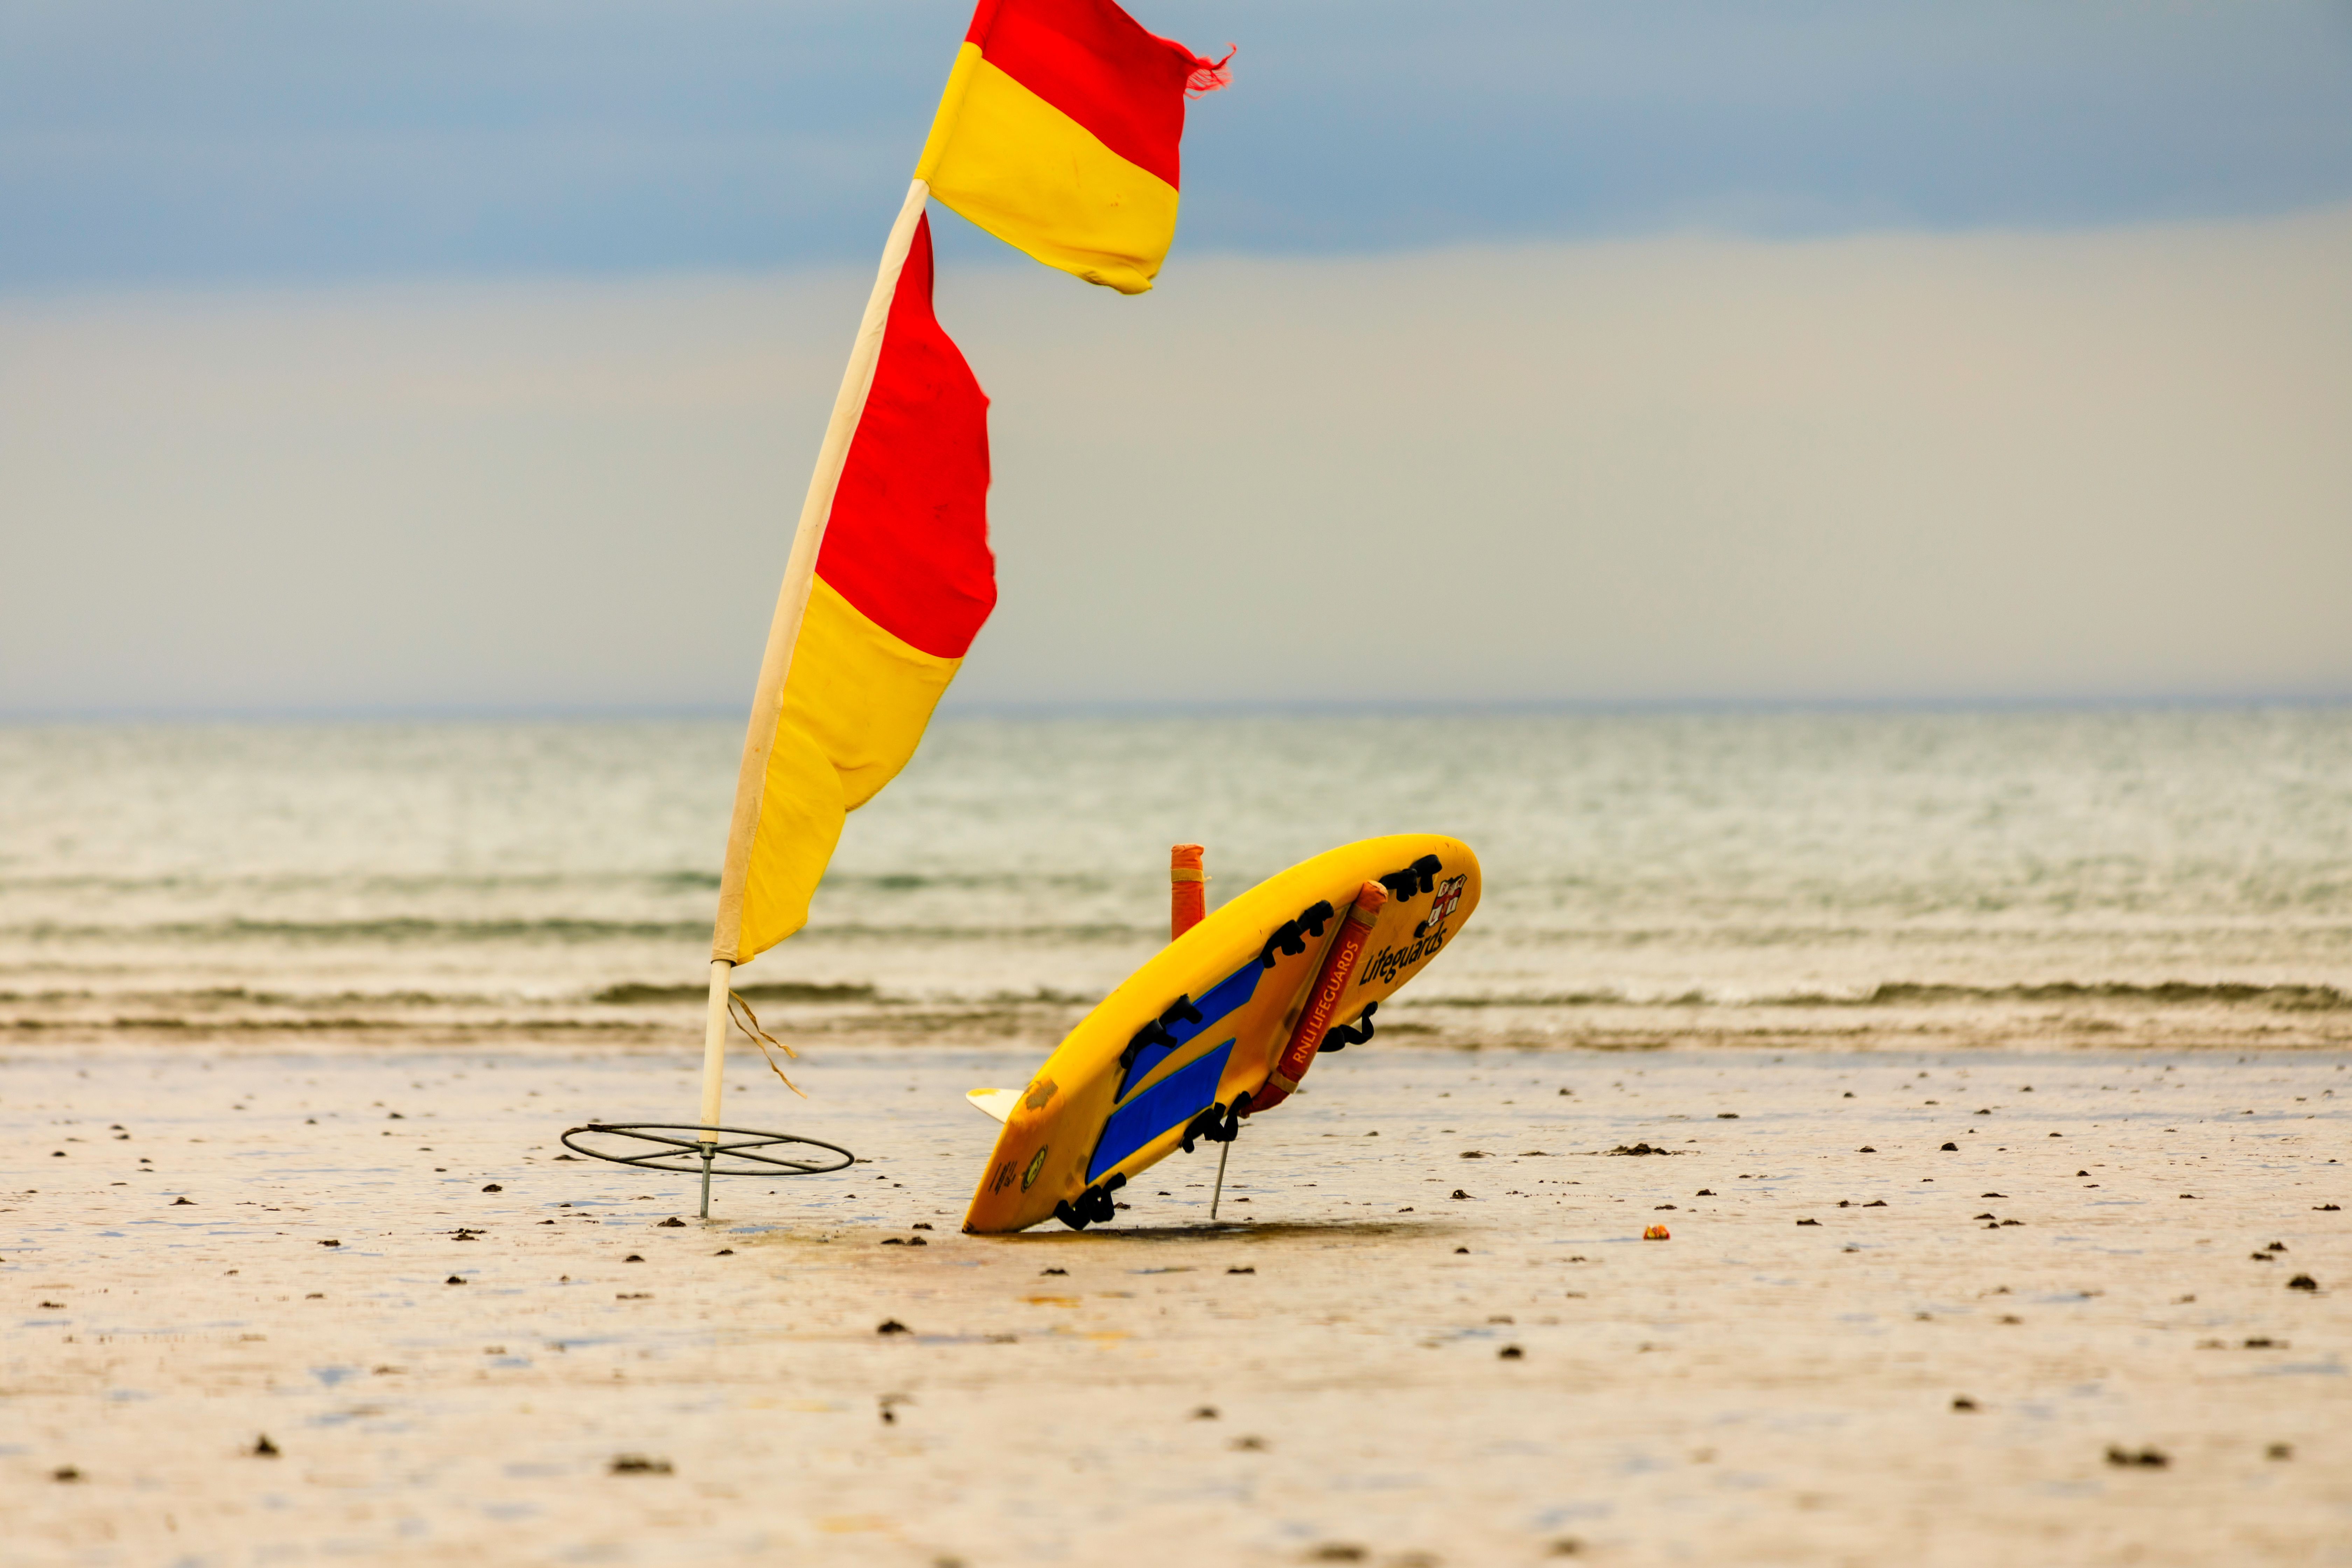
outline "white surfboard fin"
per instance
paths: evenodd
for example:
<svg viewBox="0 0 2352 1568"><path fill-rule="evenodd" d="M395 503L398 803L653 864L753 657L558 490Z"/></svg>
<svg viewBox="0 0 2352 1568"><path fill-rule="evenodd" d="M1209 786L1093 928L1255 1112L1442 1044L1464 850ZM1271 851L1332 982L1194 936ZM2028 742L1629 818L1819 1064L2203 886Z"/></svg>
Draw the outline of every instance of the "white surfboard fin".
<svg viewBox="0 0 2352 1568"><path fill-rule="evenodd" d="M1006 1121L1013 1109L1021 1102L1022 1091L1015 1089L974 1089L967 1092L967 1099L979 1110L999 1122Z"/></svg>

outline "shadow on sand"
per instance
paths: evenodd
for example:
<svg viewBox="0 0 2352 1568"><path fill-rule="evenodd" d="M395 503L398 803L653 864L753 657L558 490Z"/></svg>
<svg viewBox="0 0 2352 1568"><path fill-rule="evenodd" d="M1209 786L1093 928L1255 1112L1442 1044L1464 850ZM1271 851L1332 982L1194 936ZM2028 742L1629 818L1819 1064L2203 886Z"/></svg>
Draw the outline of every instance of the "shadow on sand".
<svg viewBox="0 0 2352 1568"><path fill-rule="evenodd" d="M1448 1236L1456 1228L1450 1221L1435 1215L1424 1220L1356 1220L1275 1222L1260 1224L1224 1221L1164 1225L1095 1226L1082 1232L1041 1227L1011 1235L982 1238L1006 1241L1076 1243L1098 1239L1158 1244L1228 1240L1345 1240Z"/></svg>

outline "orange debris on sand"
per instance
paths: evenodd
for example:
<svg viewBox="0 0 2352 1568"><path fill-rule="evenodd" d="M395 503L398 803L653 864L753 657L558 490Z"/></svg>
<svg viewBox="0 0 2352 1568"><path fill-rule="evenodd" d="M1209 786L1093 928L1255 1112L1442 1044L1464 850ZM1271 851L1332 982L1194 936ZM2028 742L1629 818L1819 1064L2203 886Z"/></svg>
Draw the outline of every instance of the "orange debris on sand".
<svg viewBox="0 0 2352 1568"><path fill-rule="evenodd" d="M1666 1226L1660 1225L1653 1225L1644 1229L1642 1239L1648 1240L1670 1240L1670 1235Z"/></svg>

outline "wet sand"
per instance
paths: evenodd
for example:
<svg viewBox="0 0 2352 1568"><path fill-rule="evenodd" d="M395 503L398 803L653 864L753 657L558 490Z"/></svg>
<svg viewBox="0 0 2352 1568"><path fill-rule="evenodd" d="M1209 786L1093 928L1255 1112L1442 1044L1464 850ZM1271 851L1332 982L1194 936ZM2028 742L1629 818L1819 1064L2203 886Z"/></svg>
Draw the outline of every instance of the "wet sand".
<svg viewBox="0 0 2352 1568"><path fill-rule="evenodd" d="M1149 1173L1111 1229L968 1238L956 1226L994 1133L961 1091L1023 1082L1035 1051L824 1047L801 1076L808 1105L739 1061L731 1119L844 1142L867 1162L831 1177L723 1183L706 1226L688 1180L557 1158L561 1129L585 1120L682 1120L694 1103L687 1055L613 1046L469 1052L175 1046L165 1038L13 1047L1 1069L0 1501L10 1563L1234 1563L2352 1562L2352 1059L2338 1050L2254 1055L2121 1049L1892 1052L1349 1050L1235 1144L1221 1226L1207 1218L1213 1148Z"/></svg>

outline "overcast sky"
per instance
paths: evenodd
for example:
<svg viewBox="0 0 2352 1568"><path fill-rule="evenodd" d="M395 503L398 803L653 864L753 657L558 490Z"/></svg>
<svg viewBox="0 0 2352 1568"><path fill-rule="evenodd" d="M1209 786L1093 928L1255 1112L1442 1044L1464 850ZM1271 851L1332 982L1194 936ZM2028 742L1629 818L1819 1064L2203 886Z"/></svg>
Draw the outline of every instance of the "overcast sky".
<svg viewBox="0 0 2352 1568"><path fill-rule="evenodd" d="M1140 4L1140 19L1205 51L1238 42L1234 87L1192 107L1179 247L1154 295L1122 300L1029 264L941 213L941 314L993 396L1003 604L957 689L962 701L1897 700L2352 695L2352 5L1575 5ZM961 4L0 4L0 713L740 707L848 332L967 13Z"/></svg>

